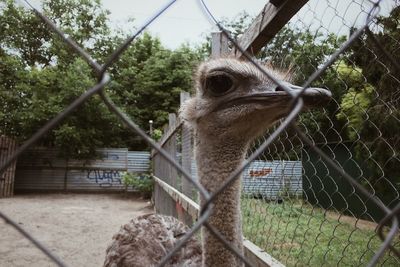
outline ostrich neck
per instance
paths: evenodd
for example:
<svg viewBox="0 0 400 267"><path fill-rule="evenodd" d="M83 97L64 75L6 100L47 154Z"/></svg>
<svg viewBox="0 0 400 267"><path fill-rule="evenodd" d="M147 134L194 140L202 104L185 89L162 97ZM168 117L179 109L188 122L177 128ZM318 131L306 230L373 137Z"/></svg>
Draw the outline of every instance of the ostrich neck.
<svg viewBox="0 0 400 267"><path fill-rule="evenodd" d="M197 133L196 158L200 183L210 192L216 191L244 159L247 147L246 143L240 140L235 140L227 139L221 140L207 136L202 136L201 133ZM241 225L240 202L240 188L241 182L238 178L232 185L224 190L216 199L213 203L214 207L208 222L216 229L234 246L243 253L242 227ZM203 266L243 266L243 264L221 243L203 226L202 232ZM199 204L203 205L205 201L202 197Z"/></svg>

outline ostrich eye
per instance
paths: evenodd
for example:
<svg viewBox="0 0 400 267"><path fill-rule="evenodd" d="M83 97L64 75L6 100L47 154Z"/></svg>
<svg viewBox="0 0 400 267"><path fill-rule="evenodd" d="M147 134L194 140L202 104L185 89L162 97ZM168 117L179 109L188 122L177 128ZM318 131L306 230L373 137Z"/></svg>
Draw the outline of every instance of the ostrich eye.
<svg viewBox="0 0 400 267"><path fill-rule="evenodd" d="M229 76L226 74L214 74L207 78L205 82L205 87L211 94L215 96L219 96L223 95L228 92L233 88L233 79Z"/></svg>

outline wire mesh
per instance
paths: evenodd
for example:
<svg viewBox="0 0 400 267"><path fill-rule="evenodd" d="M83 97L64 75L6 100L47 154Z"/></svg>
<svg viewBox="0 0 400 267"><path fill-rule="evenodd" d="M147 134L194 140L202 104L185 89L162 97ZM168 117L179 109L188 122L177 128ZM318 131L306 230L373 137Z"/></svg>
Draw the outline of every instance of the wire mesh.
<svg viewBox="0 0 400 267"><path fill-rule="evenodd" d="M193 192L197 190L206 201L196 222L191 229L158 265L163 266L203 225L246 265L251 266L250 262L215 229L207 222L217 196L244 172L244 193L242 199L242 212L244 236L288 266L341 265L361 266L368 265L399 266L398 215L400 211L397 164L399 160L399 141L397 135L389 131L394 124L387 124L387 119L399 126L399 80L400 68L395 58L400 47L395 35L387 30L382 9L387 3L383 1L344 1L348 4L344 10L339 10L336 1L310 1L274 39L261 51L261 57L283 68L293 67L294 79L305 88L311 85L325 86L333 92L334 100L321 111L309 112L301 116L297 126L292 124L303 107L301 93L293 97L293 108L290 114L264 137L254 143L245 162L235 170L221 187L211 194L190 174L192 168L168 149L170 142L157 143L112 102L103 87L110 81L107 72L134 39L176 1L170 1L152 16L101 65L39 11L30 6L39 17L91 66L99 81L27 140L0 168L0 174L22 153L55 127L74 110L95 94L99 94L106 106L124 122L127 127L142 137L158 154L160 163L165 160L164 167L176 172L177 179L172 185L190 193L193 200L197 198ZM4 214L0 212L0 216L27 237L59 266L66 266L49 249L42 245ZM213 15L203 0L199 3L206 17L224 33L236 49L243 50ZM270 79L286 91L291 91L282 82L264 71L250 55L242 51L245 57ZM191 143L188 130L176 133L178 140ZM284 40L288 30L296 34L296 30L306 33L291 40ZM370 66L377 66L379 78L368 72ZM299 58L297 53L308 55L305 62L295 61ZM180 148L184 159L191 151ZM325 16L331 16L331 21L325 25L326 20ZM289 49L282 51L275 48L285 46ZM348 17L350 9L357 17ZM399 10L393 3L389 10ZM333 25L342 25L337 29L333 29ZM345 33L349 33L349 37L341 37ZM270 175L280 171L278 176Z"/></svg>
<svg viewBox="0 0 400 267"><path fill-rule="evenodd" d="M399 162L397 143L388 135L382 132L384 121L372 122L372 114L378 106L383 108L383 113L398 121L397 108L393 103L390 96L386 101L381 90L374 88L372 93L375 103L367 106L361 103L360 97L371 78L364 75L365 71L351 53L335 49L325 44L340 45L355 36L354 17L345 16L349 9L356 9L358 14L368 14L371 10L366 8L366 4L349 1L343 13L338 12L332 2L328 1L323 3L311 1L292 20L302 29L311 29L313 43L307 43L304 39L286 40L293 49L284 54L270 45L264 48L266 58L283 67L288 67L288 61L297 62L294 54L299 52L309 56L306 62L301 62L295 80L300 83L309 79L310 73L318 70L318 58L323 60L340 51L340 55L334 64L324 64L327 68L312 84L325 87L334 92L334 100L322 111L313 111L300 116L298 127L286 129L272 145L259 155L258 162L253 163L247 171L244 182L243 216L245 236L254 236L255 243L288 266L346 265L357 266L364 266L371 260L381 245L381 241L376 233L378 229L382 231L384 212L369 200L372 196L393 209L399 200L398 188L396 175L390 175L389 162ZM379 64L385 68L383 75L393 81L394 88L400 88L393 59L372 32L384 27L381 20L373 18L366 29L351 42L349 50L354 53L361 53L371 59L370 65ZM367 189L369 193L365 195L335 170L301 138L304 136L311 140L313 146L317 147L333 161ZM354 113L343 107L347 99L352 108L359 110L365 128L369 123L375 130L370 136L359 127L354 125ZM379 265L396 266L399 260L393 253L387 252L380 261ZM341 21L342 27L337 30L334 40L328 40L334 23L324 24L328 20L325 16L331 16L331 21ZM390 152L383 156L375 151L378 142ZM346 100L334 89L339 87L346 88ZM358 89L349 75L359 75L360 83ZM276 175L261 175L266 170L273 172L283 172ZM340 36L344 30L349 33L349 38ZM311 57L310 51L316 51L312 47L320 49ZM398 248L397 235L392 244ZM371 168L378 170L376 175L371 173ZM296 27L282 30L282 36L289 30ZM253 147L258 147L261 139ZM296 133L300 128L303 134ZM266 164L268 160L275 164ZM399 43L394 40L396 48ZM343 68L349 71L345 74ZM309 20L310 13L313 20Z"/></svg>

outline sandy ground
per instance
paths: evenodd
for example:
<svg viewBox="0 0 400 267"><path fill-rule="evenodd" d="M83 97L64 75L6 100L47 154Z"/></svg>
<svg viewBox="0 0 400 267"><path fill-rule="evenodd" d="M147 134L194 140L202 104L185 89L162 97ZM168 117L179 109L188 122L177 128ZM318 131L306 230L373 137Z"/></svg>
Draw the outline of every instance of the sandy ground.
<svg viewBox="0 0 400 267"><path fill-rule="evenodd" d="M54 252L69 266L102 266L107 245L109 244L114 233L118 231L121 225L126 223L132 218L142 214L153 212L147 200L115 194L42 194L40 195L20 195L7 199L0 199L0 210L13 219L21 226ZM0 267L19 266L55 266L46 256L10 226L0 219Z"/></svg>

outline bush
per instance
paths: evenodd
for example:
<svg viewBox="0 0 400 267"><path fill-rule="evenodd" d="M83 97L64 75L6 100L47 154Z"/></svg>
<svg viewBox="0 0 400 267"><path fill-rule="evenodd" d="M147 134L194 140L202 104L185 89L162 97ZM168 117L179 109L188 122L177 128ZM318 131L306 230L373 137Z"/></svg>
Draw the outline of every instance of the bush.
<svg viewBox="0 0 400 267"><path fill-rule="evenodd" d="M154 180L153 180L151 175L146 173L139 174L126 172L122 176L122 181L126 188L131 187L131 186L135 189L139 191L144 197L149 198L151 197L153 190L154 184Z"/></svg>

